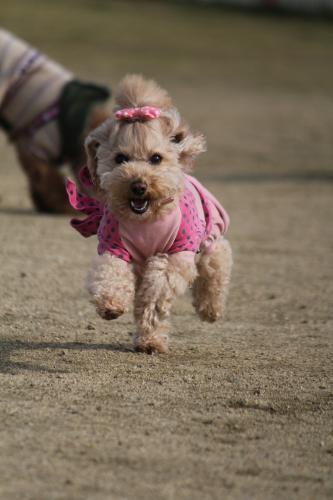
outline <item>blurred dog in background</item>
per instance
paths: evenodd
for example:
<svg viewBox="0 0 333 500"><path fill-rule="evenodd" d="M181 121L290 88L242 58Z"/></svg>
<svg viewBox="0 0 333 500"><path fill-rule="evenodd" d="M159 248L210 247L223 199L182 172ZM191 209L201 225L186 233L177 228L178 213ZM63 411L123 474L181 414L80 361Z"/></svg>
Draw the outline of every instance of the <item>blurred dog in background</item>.
<svg viewBox="0 0 333 500"><path fill-rule="evenodd" d="M78 171L84 160L84 137L108 117L106 102L110 95L109 88L91 83L85 83L75 79L73 74L10 33L0 29L0 125L6 132L10 140L14 145L21 165L28 179L31 197L36 208L39 212L66 213L71 211L65 191L64 179L59 170L60 164L69 163L76 178Z"/></svg>

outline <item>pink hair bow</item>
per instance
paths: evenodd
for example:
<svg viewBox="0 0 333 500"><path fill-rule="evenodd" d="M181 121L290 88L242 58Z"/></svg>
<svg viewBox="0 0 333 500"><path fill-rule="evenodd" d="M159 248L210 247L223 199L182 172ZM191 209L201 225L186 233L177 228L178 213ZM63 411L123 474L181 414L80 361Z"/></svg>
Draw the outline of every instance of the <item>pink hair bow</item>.
<svg viewBox="0 0 333 500"><path fill-rule="evenodd" d="M133 121L138 120L147 121L158 118L161 113L161 109L156 107L150 106L146 106L142 107L126 108L116 111L115 115L116 119L120 120L129 121Z"/></svg>

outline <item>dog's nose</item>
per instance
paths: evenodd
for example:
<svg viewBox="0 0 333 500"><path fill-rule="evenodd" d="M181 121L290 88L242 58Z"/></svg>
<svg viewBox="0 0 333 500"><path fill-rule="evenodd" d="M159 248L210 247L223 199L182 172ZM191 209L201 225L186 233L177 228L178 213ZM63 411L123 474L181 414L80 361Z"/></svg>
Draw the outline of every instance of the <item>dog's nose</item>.
<svg viewBox="0 0 333 500"><path fill-rule="evenodd" d="M131 184L131 189L132 193L138 196L143 196L145 193L147 189L147 185L144 182L140 181L133 181Z"/></svg>

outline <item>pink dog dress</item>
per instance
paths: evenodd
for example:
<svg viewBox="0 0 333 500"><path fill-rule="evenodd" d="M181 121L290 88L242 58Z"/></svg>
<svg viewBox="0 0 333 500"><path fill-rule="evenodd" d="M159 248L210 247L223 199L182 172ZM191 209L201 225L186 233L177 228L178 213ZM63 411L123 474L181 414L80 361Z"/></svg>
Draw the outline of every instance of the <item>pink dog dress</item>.
<svg viewBox="0 0 333 500"><path fill-rule="evenodd" d="M106 205L91 197L78 192L75 184L72 180L67 180L67 191L70 203L73 208L87 215L85 219L72 219L71 224L84 238L97 234L98 240L98 254L102 255L107 252L127 262L134 262L142 264L146 259L159 253L172 254L182 252L188 259L194 259L195 254L201 251L209 252L218 238L225 233L229 225L229 216L213 195L201 185L199 181L189 175L185 175L185 189L177 207L163 218L154 221L118 220L112 213ZM80 173L80 181L87 186L92 186L88 168L83 166Z"/></svg>

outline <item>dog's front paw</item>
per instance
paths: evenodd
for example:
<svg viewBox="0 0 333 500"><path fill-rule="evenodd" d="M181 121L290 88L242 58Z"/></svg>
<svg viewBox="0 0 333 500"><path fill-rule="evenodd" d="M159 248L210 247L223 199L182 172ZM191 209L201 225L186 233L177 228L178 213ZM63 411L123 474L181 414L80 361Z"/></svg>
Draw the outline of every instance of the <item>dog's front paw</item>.
<svg viewBox="0 0 333 500"><path fill-rule="evenodd" d="M168 352L168 336L163 334L159 335L144 336L135 335L133 339L134 347L137 352L142 352L147 354L164 353Z"/></svg>
<svg viewBox="0 0 333 500"><path fill-rule="evenodd" d="M120 304L110 298L104 297L93 300L94 301L97 313L104 319L107 320L112 320L117 318L125 312L125 308Z"/></svg>

